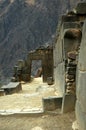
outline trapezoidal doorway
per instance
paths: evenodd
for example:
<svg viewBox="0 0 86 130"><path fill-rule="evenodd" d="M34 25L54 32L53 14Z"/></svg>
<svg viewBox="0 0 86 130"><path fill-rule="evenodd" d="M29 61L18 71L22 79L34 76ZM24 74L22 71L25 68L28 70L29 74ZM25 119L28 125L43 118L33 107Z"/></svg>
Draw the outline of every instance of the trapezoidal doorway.
<svg viewBox="0 0 86 130"><path fill-rule="evenodd" d="M53 77L53 48L52 47L50 48L41 48L34 50L36 51L31 51L28 55L27 59L28 71L29 76L30 78L32 73L33 75L33 68L37 67L36 66L34 62L34 61L37 62L37 64L39 63L36 61L40 61L39 62L41 61L41 67L43 69L38 71L42 71L43 78L43 82L47 82L47 78L50 77L54 78Z"/></svg>

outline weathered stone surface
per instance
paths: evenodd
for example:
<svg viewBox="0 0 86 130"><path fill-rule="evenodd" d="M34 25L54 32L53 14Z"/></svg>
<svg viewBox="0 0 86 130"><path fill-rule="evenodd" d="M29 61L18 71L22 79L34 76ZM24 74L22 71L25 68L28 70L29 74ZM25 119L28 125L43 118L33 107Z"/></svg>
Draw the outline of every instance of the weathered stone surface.
<svg viewBox="0 0 86 130"><path fill-rule="evenodd" d="M73 52L68 52L68 58L75 60L76 59L76 55L77 55L76 51L71 51Z"/></svg>
<svg viewBox="0 0 86 130"><path fill-rule="evenodd" d="M8 94L17 93L22 90L22 88L21 83L17 82L10 82L9 84L1 87L5 92L5 94Z"/></svg>
<svg viewBox="0 0 86 130"><path fill-rule="evenodd" d="M79 38L75 38L71 37L73 38L69 37L64 37L64 52L66 60L68 57L68 54L67 56L68 52L70 52L76 50L77 50L77 49L80 44Z"/></svg>
<svg viewBox="0 0 86 130"><path fill-rule="evenodd" d="M80 28L80 24L77 22L64 22L63 24L63 28L66 29L71 28L75 28L79 29Z"/></svg>
<svg viewBox="0 0 86 130"><path fill-rule="evenodd" d="M65 83L68 83L71 82L69 83L74 82L75 79L70 79L72 80L69 79L64 80L67 82Z"/></svg>
<svg viewBox="0 0 86 130"><path fill-rule="evenodd" d="M66 75L66 78L71 80L72 79L76 78L75 77L74 75Z"/></svg>
<svg viewBox="0 0 86 130"><path fill-rule="evenodd" d="M75 22L79 20L78 17L74 16L76 15L71 16L69 15L70 16L64 15L62 17L62 21L67 22Z"/></svg>
<svg viewBox="0 0 86 130"><path fill-rule="evenodd" d="M86 100L86 72L83 72L78 70L78 76L77 74L78 79L77 84L77 89L76 87L77 91L77 97L80 103L81 103L81 107L83 112L86 112L86 102L85 104Z"/></svg>
<svg viewBox="0 0 86 130"><path fill-rule="evenodd" d="M50 97L52 98L49 97L47 98L43 98L42 101L43 103L43 107L44 111L50 111L54 110L58 108L61 108L62 102L62 97Z"/></svg>
<svg viewBox="0 0 86 130"><path fill-rule="evenodd" d="M76 61L75 63L73 62L69 62L67 66L70 67L76 67L77 63L76 65Z"/></svg>
<svg viewBox="0 0 86 130"><path fill-rule="evenodd" d="M72 86L72 83L68 82L67 85L68 86Z"/></svg>
<svg viewBox="0 0 86 130"><path fill-rule="evenodd" d="M66 70L68 71L72 71L70 70L75 71L76 71L76 67L67 67Z"/></svg>
<svg viewBox="0 0 86 130"><path fill-rule="evenodd" d="M73 70L66 72L66 73L70 75L73 75L77 72L75 71L71 71Z"/></svg>
<svg viewBox="0 0 86 130"><path fill-rule="evenodd" d="M64 63L62 63L58 64L58 65L55 69L55 82L56 86L55 86L57 91L63 94L65 91L65 86L64 88L65 80L65 69L64 71L65 67L64 69Z"/></svg>
<svg viewBox="0 0 86 130"><path fill-rule="evenodd" d="M20 69L24 67L25 66L25 62L22 60L18 60L18 63L17 64Z"/></svg>
<svg viewBox="0 0 86 130"><path fill-rule="evenodd" d="M79 53L80 53L79 55L79 59L77 71L76 80L76 92L77 96L76 109L76 115L77 121L79 125L79 130L86 130L86 60L85 56L86 52L86 20L85 23L83 27L82 40ZM83 13L83 8L82 11ZM86 4L85 5L86 7Z"/></svg>
<svg viewBox="0 0 86 130"><path fill-rule="evenodd" d="M75 88L71 87L69 87L68 89L67 87L66 93L69 94L74 94L75 96Z"/></svg>
<svg viewBox="0 0 86 130"><path fill-rule="evenodd" d="M78 3L77 7L76 8L76 13L79 14L86 14L86 3Z"/></svg>
<svg viewBox="0 0 86 130"><path fill-rule="evenodd" d="M63 96L62 107L62 113L67 113L65 112L73 111L75 109L75 105L76 97L75 95L64 94Z"/></svg>
<svg viewBox="0 0 86 130"><path fill-rule="evenodd" d="M75 93L76 89L75 86L76 78L75 80L76 74L77 60L78 50L80 45L82 33L81 31L81 27L76 24L76 21L80 21L81 16L76 15L76 13L72 11L72 13L69 12L67 15L63 15L62 18L61 25L62 25L59 32L60 32L58 37L57 42L55 45L54 56L54 71L55 77L54 75L55 83L57 90L58 91L64 94L66 91L69 95L65 96L62 104L65 109L64 111L69 111L69 106L72 107L70 104L68 107L68 105L71 101L68 100L70 99L72 100L73 100L73 106L74 108L74 99L75 98L71 99L71 95L69 98L68 96L71 94L74 94L75 97ZM65 100L67 100L66 104L65 101ZM75 25L74 27L74 23L75 21ZM65 66L60 66L63 65ZM84 20L84 17L83 18Z"/></svg>
<svg viewBox="0 0 86 130"><path fill-rule="evenodd" d="M83 27L82 38L82 42L81 43L80 50L79 61L79 65L78 66L80 70L85 71L86 69L86 59L85 55L86 51L86 20Z"/></svg>
<svg viewBox="0 0 86 130"><path fill-rule="evenodd" d="M48 77L47 80L48 85L52 85L53 83L53 78L52 77Z"/></svg>
<svg viewBox="0 0 86 130"><path fill-rule="evenodd" d="M79 125L79 130L86 130L86 113L82 112L81 104L77 101L76 104L76 113L77 121Z"/></svg>
<svg viewBox="0 0 86 130"><path fill-rule="evenodd" d="M0 96L4 96L5 94L4 90L0 90Z"/></svg>

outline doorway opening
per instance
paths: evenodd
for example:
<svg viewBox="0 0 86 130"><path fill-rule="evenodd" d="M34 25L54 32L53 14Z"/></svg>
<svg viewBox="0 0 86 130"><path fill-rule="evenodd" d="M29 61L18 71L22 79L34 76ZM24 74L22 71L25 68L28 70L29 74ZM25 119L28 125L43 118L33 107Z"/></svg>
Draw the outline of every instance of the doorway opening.
<svg viewBox="0 0 86 130"><path fill-rule="evenodd" d="M36 78L43 76L42 75L42 60L32 60L31 71L31 75Z"/></svg>

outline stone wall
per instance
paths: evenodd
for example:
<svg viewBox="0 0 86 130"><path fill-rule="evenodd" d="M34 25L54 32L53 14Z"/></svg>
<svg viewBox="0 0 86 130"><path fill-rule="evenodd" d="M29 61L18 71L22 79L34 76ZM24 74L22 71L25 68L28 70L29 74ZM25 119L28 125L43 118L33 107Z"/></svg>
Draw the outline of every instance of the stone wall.
<svg viewBox="0 0 86 130"><path fill-rule="evenodd" d="M29 52L28 56L27 56L26 60L22 61L24 60L19 60L17 64L18 65L14 67L14 73L12 82L13 81L30 81L31 79L31 73L32 65L32 61L37 60L35 61L41 60L42 63L41 68L42 68L43 82L47 82L47 78L52 77L52 83L53 81L53 50L52 46L44 47L40 46L39 48L33 51Z"/></svg>
<svg viewBox="0 0 86 130"><path fill-rule="evenodd" d="M86 52L86 20L83 27L82 40L80 48L79 60L78 64L77 73L77 82L76 86L77 90L76 92L77 96L76 107L76 115L77 121L79 125L79 130L86 130L86 56L85 58Z"/></svg>
<svg viewBox="0 0 86 130"><path fill-rule="evenodd" d="M62 42L61 38L62 40L61 35L59 35L58 39L54 47L54 79L57 92L58 90L60 93L64 93L65 89L64 91L64 80L65 82L64 78L65 80L65 76L64 73L65 75L64 71L65 72L64 68L65 70L64 65L63 59L62 48Z"/></svg>
<svg viewBox="0 0 86 130"><path fill-rule="evenodd" d="M79 3L76 8L75 11L71 11L67 13L68 14L62 16L61 22L59 27L58 30L58 34L55 45L54 46L54 76L55 86L56 90L63 94L66 92L67 84L73 85L67 87L72 90L75 85L75 78L77 63L77 59L79 47L81 42L82 33L82 29L83 23L86 17L86 3ZM72 75L72 77L75 77L71 80L74 80L69 82L69 79L66 78L66 72L68 76ZM68 57L69 52L71 54L75 57L73 60L73 56L71 59L71 56ZM73 74L68 75L71 71ZM83 10L80 9L83 8Z"/></svg>
<svg viewBox="0 0 86 130"><path fill-rule="evenodd" d="M76 32L80 33L78 34L81 35L81 32L79 32L80 28L80 23L75 21L75 25L73 20L73 23L71 18L71 21L68 22L62 21L62 23L59 34L57 41L54 47L54 78L55 82L56 90L63 94L64 92L65 94L66 86L66 81L65 77L66 75L66 71L67 67L71 67L69 66L68 65L69 60L68 57L68 53L72 51L76 51L80 44L80 42L81 36L76 36L75 32ZM71 37L69 36L70 34L70 31L72 36ZM77 15L76 16L77 18Z"/></svg>

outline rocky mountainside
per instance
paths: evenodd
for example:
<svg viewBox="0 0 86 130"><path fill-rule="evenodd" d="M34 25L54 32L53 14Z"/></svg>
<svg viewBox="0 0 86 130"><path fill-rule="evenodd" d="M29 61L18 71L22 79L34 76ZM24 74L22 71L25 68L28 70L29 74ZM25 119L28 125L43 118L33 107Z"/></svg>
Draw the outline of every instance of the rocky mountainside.
<svg viewBox="0 0 86 130"><path fill-rule="evenodd" d="M0 0L0 71L1 75L8 76L8 77L11 75L13 66L14 66L18 59L24 59L29 51L38 47L39 46L44 44L50 42L52 38L55 34L58 21L61 15L67 11L67 9L72 9L70 8L75 7L76 3L80 0L77 0L75 3L75 0Z"/></svg>

